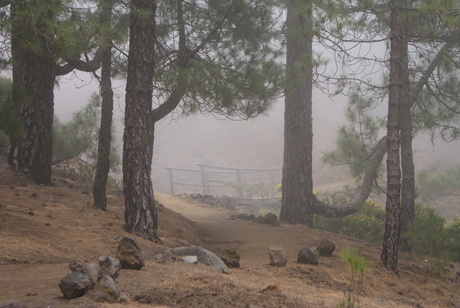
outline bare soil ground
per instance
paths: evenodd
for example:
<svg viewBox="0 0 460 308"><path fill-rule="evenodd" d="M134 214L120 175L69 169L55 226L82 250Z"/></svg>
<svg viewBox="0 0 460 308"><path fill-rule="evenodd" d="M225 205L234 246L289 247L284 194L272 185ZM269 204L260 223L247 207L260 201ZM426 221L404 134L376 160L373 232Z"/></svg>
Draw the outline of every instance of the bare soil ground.
<svg viewBox="0 0 460 308"><path fill-rule="evenodd" d="M371 262L371 267L364 275L363 283L359 284L359 307L460 307L460 284L448 279L437 278L428 271L429 263L404 255L400 256L400 275L396 276L383 268L379 260L381 250L349 237L308 228L304 226L283 224L276 226L263 225L243 220L230 219L232 212L194 202L175 196L159 194L154 197L164 206L159 208L159 231L162 242L158 244L137 238L147 260L145 268L138 270L122 270L117 282L123 296L119 304L94 303L85 297L69 300L64 299L58 287L60 279L69 272L68 262L74 258L81 258L89 263L96 262L100 255L115 255L119 239L123 236L130 236L123 229L123 196L115 193L109 196L108 212L93 209L91 189L68 180L55 179L53 187L37 186L25 178L12 172L5 163L0 163L0 303L19 299L31 307L258 307L336 307L351 277L349 268L337 253L344 248L355 247ZM163 265L152 262L154 255L171 247L201 245L219 255L229 248L235 249L241 256L241 269L230 269L230 274L222 274L212 268L199 264L193 265L170 261ZM328 239L336 243L336 251L332 257L320 257L318 267L296 263L297 252L304 247L314 247L322 239ZM273 244L284 247L288 255L288 265L282 269L269 266L268 246ZM452 264L447 277L451 279L460 268L459 264Z"/></svg>

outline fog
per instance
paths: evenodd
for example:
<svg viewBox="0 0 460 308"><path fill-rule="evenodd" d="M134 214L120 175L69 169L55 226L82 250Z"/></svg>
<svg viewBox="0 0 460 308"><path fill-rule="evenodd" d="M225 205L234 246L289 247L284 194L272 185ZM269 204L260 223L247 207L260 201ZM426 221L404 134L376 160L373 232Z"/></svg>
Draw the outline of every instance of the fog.
<svg viewBox="0 0 460 308"><path fill-rule="evenodd" d="M219 120L212 116L195 115L188 117L179 117L177 112L156 124L152 177L155 193L170 193L167 167L198 168L196 162L228 167L253 168L263 168L282 167L284 107L283 99L280 99L267 114L245 121ZM334 149L338 127L345 123L344 112L346 98L333 99L316 90L313 96L314 147L313 151L314 183L318 190L335 190L354 183L345 167L325 166L321 161L322 152ZM423 169L433 172L440 172L459 164L458 155L460 148L459 142L447 143L437 139L433 146L428 135L418 135L414 142L414 154L416 169ZM55 90L55 113L63 122L71 119L71 114L87 103L91 93L99 89L95 82L89 83L88 78L81 76L61 79L60 87ZM121 82L115 86L114 121L118 151L122 150L122 140L123 129L122 124L124 104L124 86ZM195 191L187 187L177 187L176 193Z"/></svg>

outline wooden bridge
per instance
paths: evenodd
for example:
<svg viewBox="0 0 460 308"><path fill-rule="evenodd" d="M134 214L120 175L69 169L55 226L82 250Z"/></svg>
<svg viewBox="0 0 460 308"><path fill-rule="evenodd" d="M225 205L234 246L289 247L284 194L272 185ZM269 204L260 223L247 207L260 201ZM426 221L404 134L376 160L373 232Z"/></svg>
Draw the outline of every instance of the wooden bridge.
<svg viewBox="0 0 460 308"><path fill-rule="evenodd" d="M240 199L249 198L249 199L264 198L271 198L276 195L276 185L281 183L281 172L282 168L237 168L218 166L200 163L196 163L198 168L165 167L169 173L170 193L173 194L185 192L187 193L192 192L196 193L200 192L204 194L220 194L234 196Z"/></svg>

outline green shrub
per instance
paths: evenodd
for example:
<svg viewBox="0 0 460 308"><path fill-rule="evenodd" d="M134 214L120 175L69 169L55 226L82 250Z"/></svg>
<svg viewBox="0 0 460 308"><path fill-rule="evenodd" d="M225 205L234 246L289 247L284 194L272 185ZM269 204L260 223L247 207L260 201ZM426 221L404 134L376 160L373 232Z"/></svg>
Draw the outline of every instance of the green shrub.
<svg viewBox="0 0 460 308"><path fill-rule="evenodd" d="M447 233L451 241L451 256L453 261L460 262L460 218L456 217L451 221L450 221L446 227L447 227Z"/></svg>
<svg viewBox="0 0 460 308"><path fill-rule="evenodd" d="M460 261L460 221L457 217L448 223L445 220L442 216L438 215L434 209L429 207L418 205L416 208L414 223L412 227L407 233L401 236L409 238L412 244L412 252L414 255L427 257L432 271L444 276L443 269L447 261Z"/></svg>
<svg viewBox="0 0 460 308"><path fill-rule="evenodd" d="M318 215L314 215L313 222L313 227L324 230L333 232L352 236L356 238L362 239L373 245L380 244L383 238L383 235L385 223L385 209L378 204L372 201L367 201L358 206L358 211L345 217L333 217L329 218Z"/></svg>

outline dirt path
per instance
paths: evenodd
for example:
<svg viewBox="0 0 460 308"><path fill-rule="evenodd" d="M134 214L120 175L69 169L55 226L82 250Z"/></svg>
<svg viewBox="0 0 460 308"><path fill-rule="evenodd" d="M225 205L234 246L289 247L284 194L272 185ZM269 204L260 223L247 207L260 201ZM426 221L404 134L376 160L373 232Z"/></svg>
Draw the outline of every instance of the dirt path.
<svg viewBox="0 0 460 308"><path fill-rule="evenodd" d="M286 251L291 262L295 262L299 249L305 247L314 247L320 239L315 236L306 237L305 234L306 227L298 225L288 225L274 226L256 223L247 220L231 219L235 212L228 211L223 209L197 203L175 196L158 194L155 198L166 207L185 216L191 220L196 222L201 236L207 248L218 254L224 253L225 249L231 248L238 251L241 256L241 264L243 267L251 265L269 263L268 252L268 246L273 245L282 246Z"/></svg>

